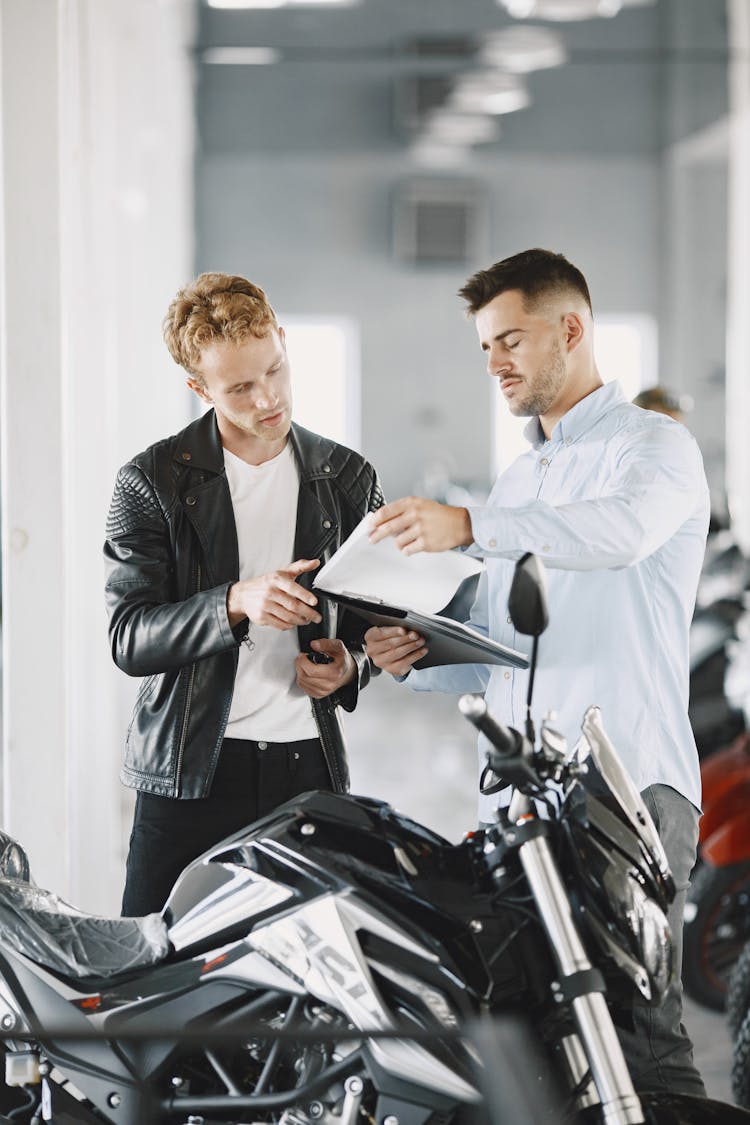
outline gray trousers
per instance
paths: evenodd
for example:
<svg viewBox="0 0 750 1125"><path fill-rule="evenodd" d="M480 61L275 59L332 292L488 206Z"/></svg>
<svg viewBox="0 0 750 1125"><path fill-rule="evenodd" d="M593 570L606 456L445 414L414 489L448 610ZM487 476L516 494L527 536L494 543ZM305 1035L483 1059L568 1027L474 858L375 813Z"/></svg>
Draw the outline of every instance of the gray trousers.
<svg viewBox="0 0 750 1125"><path fill-rule="evenodd" d="M686 799L669 786L658 784L643 790L642 796L656 826L677 887L677 893L667 915L674 941L675 978L662 1003L656 1009L637 1002L633 1010L635 1028L633 1032L617 1029L636 1090L681 1093L706 1097L706 1092L702 1080L693 1062L693 1045L682 1022L682 986L681 982L683 914L690 873L695 861L698 836L699 811Z"/></svg>

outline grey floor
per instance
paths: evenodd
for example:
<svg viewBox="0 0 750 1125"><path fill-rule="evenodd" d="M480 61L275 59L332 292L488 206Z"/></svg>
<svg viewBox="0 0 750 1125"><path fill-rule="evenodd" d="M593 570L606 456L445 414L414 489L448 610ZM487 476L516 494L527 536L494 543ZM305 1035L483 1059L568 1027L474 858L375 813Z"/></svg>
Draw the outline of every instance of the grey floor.
<svg viewBox="0 0 750 1125"><path fill-rule="evenodd" d="M352 791L385 799L401 811L455 842L475 824L477 763L473 730L457 711L456 697L411 692L384 674L364 692L356 712L345 718L352 771ZM685 1021L694 1042L697 1062L710 1097L731 1101L730 1079L731 1043L723 1016L686 1000Z"/></svg>

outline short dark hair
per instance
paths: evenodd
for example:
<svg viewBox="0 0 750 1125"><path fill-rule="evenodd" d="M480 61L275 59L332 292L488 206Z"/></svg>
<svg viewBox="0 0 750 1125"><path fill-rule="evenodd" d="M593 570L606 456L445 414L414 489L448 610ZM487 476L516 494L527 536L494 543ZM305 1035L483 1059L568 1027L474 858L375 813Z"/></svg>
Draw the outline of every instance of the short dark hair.
<svg viewBox="0 0 750 1125"><path fill-rule="evenodd" d="M584 298L590 311L592 307L588 286L583 274L561 254L538 248L534 248L518 253L474 274L459 291L459 296L466 301L468 314L475 314L501 293L515 289L521 292L526 306L536 303L538 299L572 290Z"/></svg>

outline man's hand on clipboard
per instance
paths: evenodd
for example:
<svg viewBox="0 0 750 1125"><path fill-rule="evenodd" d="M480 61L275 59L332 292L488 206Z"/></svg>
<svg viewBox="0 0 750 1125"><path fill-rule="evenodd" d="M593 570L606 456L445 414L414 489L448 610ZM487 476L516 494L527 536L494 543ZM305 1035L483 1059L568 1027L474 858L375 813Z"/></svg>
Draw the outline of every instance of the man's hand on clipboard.
<svg viewBox="0 0 750 1125"><path fill-rule="evenodd" d="M417 633L398 626L378 626L368 629L365 635L366 654L376 666L393 675L400 676L406 675L415 663L427 654L428 649L423 638Z"/></svg>

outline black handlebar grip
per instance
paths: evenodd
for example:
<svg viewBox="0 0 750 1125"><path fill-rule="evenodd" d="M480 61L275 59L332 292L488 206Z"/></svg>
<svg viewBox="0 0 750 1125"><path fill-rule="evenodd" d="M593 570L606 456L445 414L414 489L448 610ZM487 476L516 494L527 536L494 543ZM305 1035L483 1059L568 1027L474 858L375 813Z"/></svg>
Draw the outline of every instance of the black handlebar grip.
<svg viewBox="0 0 750 1125"><path fill-rule="evenodd" d="M523 738L518 732L499 723L491 716L483 699L477 695L465 694L460 699L458 705L461 712L479 731L485 735L495 748L503 755L517 754Z"/></svg>

